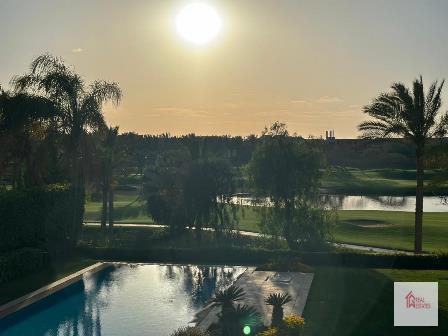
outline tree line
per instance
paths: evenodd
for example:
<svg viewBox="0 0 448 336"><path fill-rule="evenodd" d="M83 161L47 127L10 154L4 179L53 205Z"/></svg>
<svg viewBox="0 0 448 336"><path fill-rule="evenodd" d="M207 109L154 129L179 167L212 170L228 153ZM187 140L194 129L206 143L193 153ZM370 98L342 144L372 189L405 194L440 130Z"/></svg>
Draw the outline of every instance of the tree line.
<svg viewBox="0 0 448 336"><path fill-rule="evenodd" d="M318 192L323 168L343 149L353 147L347 156L359 155L359 144L365 145L367 140L379 149L373 160L381 160L385 148L398 148L408 166L412 161L416 169L415 251L422 252L424 170L428 167L439 167L444 165L446 141L434 142L446 136L448 125L448 114L441 111L443 82L434 82L425 93L422 77L415 80L411 90L401 83L394 84L390 90L380 95L363 108L370 119L358 126L364 140L350 143L311 139L289 134L284 124L277 122L264 130L260 136L236 137L195 136L171 137L168 133L157 136L143 136L132 133L118 134L118 127L107 126L102 111L105 102L120 103L122 93L117 83L97 80L89 84L61 59L45 53L32 61L28 73L12 78L12 90L0 89L0 175L4 181L3 188L21 190L58 183L69 183L78 198L84 198L86 185L102 196L102 227L113 226L113 209L114 189L117 176L138 176L143 182L143 194L147 203L147 210L156 222L168 225L172 234L195 227L199 241L203 227L213 227L217 235L238 228L237 207L231 202L241 175L237 170L244 169L249 189L264 202L261 208L261 226L268 234L284 237L291 248L328 239L333 216L319 202Z"/></svg>

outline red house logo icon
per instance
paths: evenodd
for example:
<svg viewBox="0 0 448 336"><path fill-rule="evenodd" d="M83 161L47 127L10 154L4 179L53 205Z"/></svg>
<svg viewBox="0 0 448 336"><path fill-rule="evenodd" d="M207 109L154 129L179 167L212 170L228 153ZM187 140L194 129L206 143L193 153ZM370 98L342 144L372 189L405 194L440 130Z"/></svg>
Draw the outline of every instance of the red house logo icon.
<svg viewBox="0 0 448 336"><path fill-rule="evenodd" d="M405 296L406 302L406 308L416 308L415 301L416 299L412 291L411 291Z"/></svg>
<svg viewBox="0 0 448 336"><path fill-rule="evenodd" d="M409 308L420 309L429 309L431 308L431 304L426 302L425 301L424 297L415 296L411 290L405 297L406 301L406 308L411 309Z"/></svg>

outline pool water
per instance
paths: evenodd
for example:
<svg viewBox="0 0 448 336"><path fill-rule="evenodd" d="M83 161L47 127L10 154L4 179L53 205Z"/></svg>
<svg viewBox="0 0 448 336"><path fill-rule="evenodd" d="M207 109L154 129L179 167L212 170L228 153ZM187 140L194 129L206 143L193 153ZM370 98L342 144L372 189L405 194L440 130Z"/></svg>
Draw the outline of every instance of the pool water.
<svg viewBox="0 0 448 336"><path fill-rule="evenodd" d="M45 335L52 336L74 336L89 335L118 336L169 335L177 328L188 325L195 315L213 295L215 291L231 285L246 268L242 267L180 265L125 264L116 264L97 273L84 275L83 279L52 295L20 311L0 320L0 335L5 336Z"/></svg>

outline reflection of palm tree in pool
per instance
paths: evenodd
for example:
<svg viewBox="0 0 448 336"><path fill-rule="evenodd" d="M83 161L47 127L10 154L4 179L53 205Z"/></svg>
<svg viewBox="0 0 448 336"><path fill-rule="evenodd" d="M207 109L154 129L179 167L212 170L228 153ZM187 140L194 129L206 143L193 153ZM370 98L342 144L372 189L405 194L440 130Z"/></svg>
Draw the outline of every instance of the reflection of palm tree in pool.
<svg viewBox="0 0 448 336"><path fill-rule="evenodd" d="M77 288L72 300L65 303L63 312L63 316L50 320L55 322L47 331L50 335L57 335L61 334L78 336L85 335L92 335L101 336L101 312L107 307L108 303L107 297L111 290L113 285L119 284L113 281L113 275L116 271L116 267L111 267L99 272L90 278L86 278L78 284L74 284Z"/></svg>

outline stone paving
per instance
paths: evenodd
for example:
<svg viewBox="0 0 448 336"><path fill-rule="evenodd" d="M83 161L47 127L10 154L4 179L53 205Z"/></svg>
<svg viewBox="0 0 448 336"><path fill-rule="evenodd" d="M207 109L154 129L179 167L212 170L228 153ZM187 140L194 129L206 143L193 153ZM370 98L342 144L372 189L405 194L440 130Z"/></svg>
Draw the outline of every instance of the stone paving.
<svg viewBox="0 0 448 336"><path fill-rule="evenodd" d="M269 326L271 321L272 307L266 305L264 301L267 296L272 293L289 293L294 300L284 306L284 311L285 315L293 314L302 315L314 275L313 273L287 272L255 271L255 268L248 268L237 280L235 284L243 289L246 293L243 302L256 308L261 315L264 325ZM199 313L196 318L197 326L206 329L213 323L217 321L217 315L221 309L210 305L205 307L203 311Z"/></svg>

